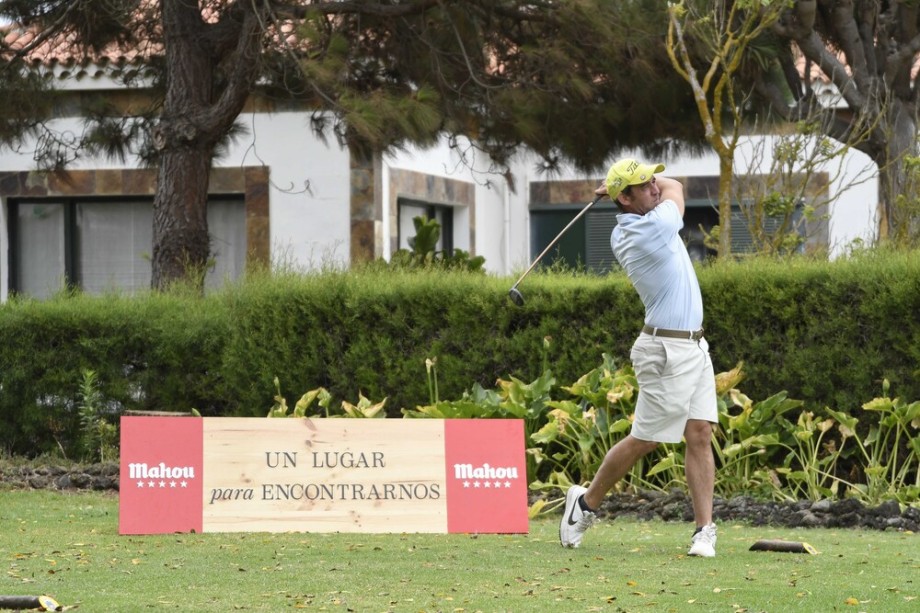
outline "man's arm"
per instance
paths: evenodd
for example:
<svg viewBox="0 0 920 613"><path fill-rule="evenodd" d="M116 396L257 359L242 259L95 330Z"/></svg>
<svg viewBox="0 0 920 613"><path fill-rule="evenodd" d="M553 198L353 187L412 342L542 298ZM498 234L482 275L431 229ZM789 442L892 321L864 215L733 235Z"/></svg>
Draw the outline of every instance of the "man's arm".
<svg viewBox="0 0 920 613"><path fill-rule="evenodd" d="M681 216L683 217L685 209L684 191L683 186L680 182L672 178L660 176L656 176L656 182L661 191L661 200L663 201L668 199L672 200L676 203Z"/></svg>

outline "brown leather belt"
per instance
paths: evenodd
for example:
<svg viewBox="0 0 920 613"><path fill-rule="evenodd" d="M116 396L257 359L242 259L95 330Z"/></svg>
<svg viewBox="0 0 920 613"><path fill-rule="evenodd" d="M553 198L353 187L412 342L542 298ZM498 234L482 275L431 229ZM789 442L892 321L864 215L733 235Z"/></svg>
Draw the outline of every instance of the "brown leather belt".
<svg viewBox="0 0 920 613"><path fill-rule="evenodd" d="M700 340L703 336L703 329L692 331L676 330L657 328L647 325L643 325L642 332L650 335L669 338L674 338L692 340Z"/></svg>

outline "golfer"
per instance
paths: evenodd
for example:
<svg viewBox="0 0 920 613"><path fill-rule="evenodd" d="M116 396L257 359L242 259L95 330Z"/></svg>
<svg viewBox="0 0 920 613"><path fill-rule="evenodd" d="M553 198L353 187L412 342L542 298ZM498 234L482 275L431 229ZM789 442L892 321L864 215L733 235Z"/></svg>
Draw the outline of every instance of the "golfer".
<svg viewBox="0 0 920 613"><path fill-rule="evenodd" d="M563 547L578 547L586 530L596 521L596 512L609 490L644 456L661 444L686 441L685 468L696 525L688 555L710 557L715 555L716 527L712 522L714 462L711 446L712 424L718 421L714 371L703 334L703 304L697 277L685 246L678 233L683 226L684 203L683 186L674 179L658 176L665 166L642 164L630 158L614 162L597 194L607 193L620 209L611 238L612 251L638 293L645 308L645 319L641 334L633 344L630 355L639 386L635 417L630 433L607 452L601 466L587 488L575 484L568 489L559 535Z"/></svg>

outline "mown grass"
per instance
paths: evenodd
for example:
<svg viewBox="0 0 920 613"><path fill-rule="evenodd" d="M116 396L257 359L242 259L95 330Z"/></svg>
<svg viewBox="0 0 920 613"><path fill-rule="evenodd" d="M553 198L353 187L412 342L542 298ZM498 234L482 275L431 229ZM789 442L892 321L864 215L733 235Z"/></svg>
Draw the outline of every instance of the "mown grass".
<svg viewBox="0 0 920 613"><path fill-rule="evenodd" d="M99 493L64 494L50 491L0 491L0 557L6 567L0 594L49 595L65 606L78 606L80 611L274 611L288 609L365 612L578 611L863 611L882 612L915 611L920 604L920 544L915 534L818 529L795 530L722 523L716 559L687 558L688 524L618 520L601 523L590 531L581 549L569 550L558 547L556 521L552 518L532 520L529 535L323 534L297 533L193 534L118 536L118 496ZM757 539L805 540L818 549L819 555L748 551Z"/></svg>

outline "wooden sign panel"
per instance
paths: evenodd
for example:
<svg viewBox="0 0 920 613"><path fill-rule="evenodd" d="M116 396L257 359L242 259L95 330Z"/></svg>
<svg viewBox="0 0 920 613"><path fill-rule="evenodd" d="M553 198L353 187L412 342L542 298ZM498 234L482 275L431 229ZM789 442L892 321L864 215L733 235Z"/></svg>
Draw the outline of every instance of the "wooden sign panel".
<svg viewBox="0 0 920 613"><path fill-rule="evenodd" d="M121 426L120 534L145 534L176 532L488 532L527 533L527 488L522 420L346 419L142 417L122 417Z"/></svg>

